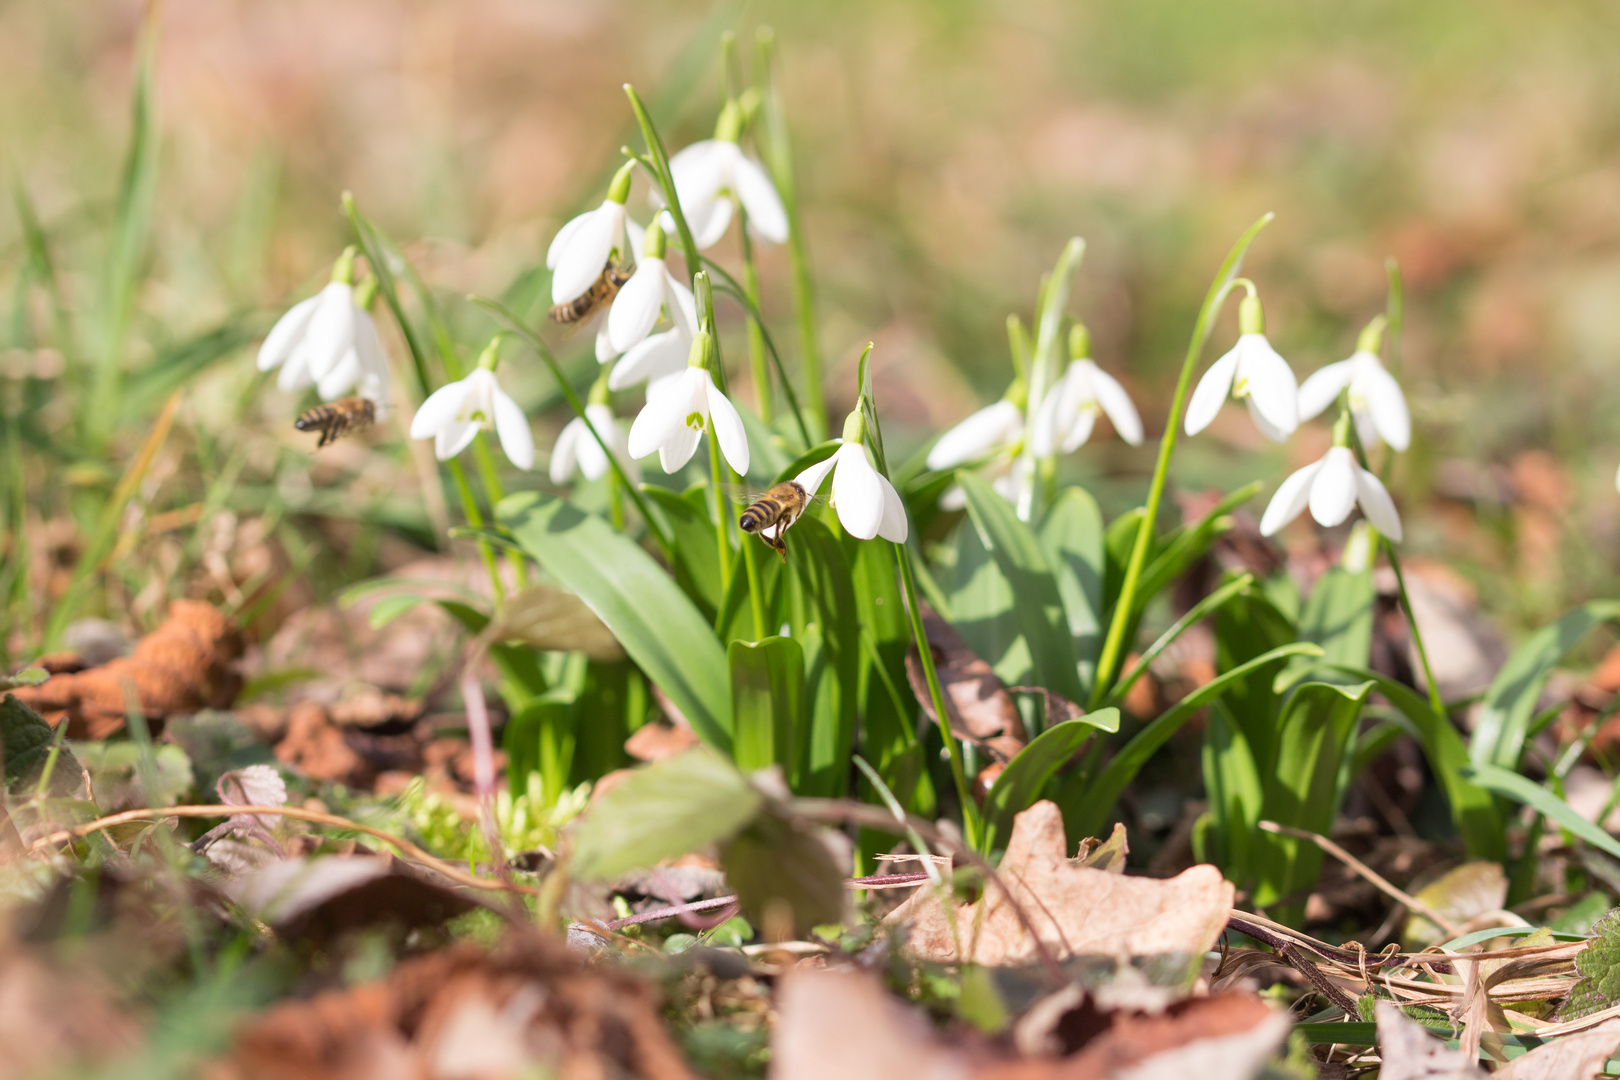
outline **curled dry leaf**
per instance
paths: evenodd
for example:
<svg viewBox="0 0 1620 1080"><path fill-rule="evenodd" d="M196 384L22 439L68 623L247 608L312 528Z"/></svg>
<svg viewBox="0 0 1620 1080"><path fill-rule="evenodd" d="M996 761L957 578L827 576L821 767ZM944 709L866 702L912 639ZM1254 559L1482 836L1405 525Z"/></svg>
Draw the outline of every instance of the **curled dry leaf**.
<svg viewBox="0 0 1620 1080"><path fill-rule="evenodd" d="M1486 1080L1486 1074L1467 1056L1434 1037L1421 1025L1404 1015L1398 1007L1381 999L1375 1007L1378 1041L1382 1063L1379 1074L1380 1080Z"/></svg>
<svg viewBox="0 0 1620 1080"><path fill-rule="evenodd" d="M1058 959L1079 955L1126 956L1183 955L1191 968L1213 947L1231 912L1236 890L1214 866L1200 864L1166 880L1130 877L1090 867L1066 857L1066 841L1061 814L1055 804L1043 799L1018 815L998 874L1014 902L1023 909L1042 941ZM960 949L935 889L921 888L885 920L909 927L909 949L927 959L951 962L969 960L989 966L1028 964L1037 959L1037 947L1005 893L988 881L981 901L956 906L953 922L962 939Z"/></svg>
<svg viewBox="0 0 1620 1080"><path fill-rule="evenodd" d="M349 931L391 922L408 929L439 924L472 909L477 903L463 893L425 879L388 857L355 855L289 859L262 866L232 883L227 892L248 911L286 937L328 939Z"/></svg>
<svg viewBox="0 0 1620 1080"><path fill-rule="evenodd" d="M38 686L19 689L16 694L54 724L66 719L70 738L99 740L121 729L131 708L138 707L149 723L207 707L228 708L242 684L231 664L242 654L242 640L228 619L208 603L180 599L170 604L167 621L136 644L131 654L76 673L56 676Z"/></svg>
<svg viewBox="0 0 1620 1080"><path fill-rule="evenodd" d="M1495 1075L1495 1080L1592 1080L1601 1072L1620 1042L1620 1019L1613 1019L1589 1030L1559 1037L1512 1061Z"/></svg>
<svg viewBox="0 0 1620 1080"><path fill-rule="evenodd" d="M1456 866L1414 893L1414 897L1459 927L1467 926L1475 920L1501 909L1507 898L1508 882L1500 864L1492 861L1475 861ZM1412 913L1408 917L1403 937L1403 946L1412 952L1443 941L1450 936L1425 917ZM1485 922L1473 929L1506 924Z"/></svg>
<svg viewBox="0 0 1620 1080"><path fill-rule="evenodd" d="M949 714L950 729L959 737L980 744L999 761L1009 761L1028 742L1021 718L1013 698L987 662L976 655L950 625L930 610L924 615L925 629ZM931 696L915 645L906 657L907 677L923 712L937 723Z"/></svg>
<svg viewBox="0 0 1620 1080"><path fill-rule="evenodd" d="M611 662L624 659L623 648L603 621L576 595L553 585L539 584L529 587L508 598L498 622L488 630L491 640L522 643L541 651L577 651L586 653L593 660Z"/></svg>

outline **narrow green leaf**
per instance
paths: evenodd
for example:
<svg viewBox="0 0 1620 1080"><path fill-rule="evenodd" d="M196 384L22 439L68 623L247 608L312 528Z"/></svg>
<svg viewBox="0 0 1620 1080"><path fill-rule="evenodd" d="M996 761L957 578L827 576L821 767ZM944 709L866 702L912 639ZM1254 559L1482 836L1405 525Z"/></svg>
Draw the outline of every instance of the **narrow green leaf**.
<svg viewBox="0 0 1620 1080"><path fill-rule="evenodd" d="M671 563L677 582L712 622L722 600L723 584L720 579L716 537L707 485L695 484L682 493L644 483L640 488L648 500L659 507L668 523L672 541Z"/></svg>
<svg viewBox="0 0 1620 1080"><path fill-rule="evenodd" d="M1074 816L1079 836L1098 835L1126 787L1149 758L1199 709L1251 675L1294 655L1320 655L1319 647L1309 643L1292 642L1271 650L1218 676L1209 683L1195 690L1141 730L1115 755L1088 788Z"/></svg>
<svg viewBox="0 0 1620 1080"><path fill-rule="evenodd" d="M1592 846L1615 858L1620 858L1620 843L1600 826L1586 819L1550 790L1517 773L1489 763L1463 769L1464 775L1480 786L1533 809Z"/></svg>
<svg viewBox="0 0 1620 1080"><path fill-rule="evenodd" d="M1040 525L1040 543L1058 586L1074 647L1084 692L1089 694L1101 645L1105 564L1105 531L1101 513L1094 498L1082 488L1072 487L1064 490Z"/></svg>
<svg viewBox="0 0 1620 1080"><path fill-rule="evenodd" d="M1074 644L1060 591L1037 536L1017 516L1013 508L980 476L962 471L957 476L965 494L971 522L1005 578L1012 593L1014 609L1030 659L1034 683L1076 701L1086 698L1080 682Z"/></svg>
<svg viewBox="0 0 1620 1080"><path fill-rule="evenodd" d="M692 852L727 839L752 820L764 801L733 765L706 748L700 747L637 770L596 802L575 828L572 863L574 875L587 880L610 880L630 870L655 865L659 860Z"/></svg>
<svg viewBox="0 0 1620 1080"><path fill-rule="evenodd" d="M667 694L705 743L726 755L731 753L732 725L728 672L724 650L700 612L650 556L600 518L585 513L567 500L531 492L508 497L496 508L499 519L509 527L520 544L558 582L584 600L613 633L633 661Z"/></svg>
<svg viewBox="0 0 1620 1080"><path fill-rule="evenodd" d="M983 850L989 854L1004 845L1011 832L1014 817L1039 798L1053 775L1079 751L1098 728L1118 730L1118 709L1104 709L1080 719L1064 721L1049 728L1015 755L992 785L985 801L984 818Z"/></svg>
<svg viewBox="0 0 1620 1080"><path fill-rule="evenodd" d="M731 641L727 651L731 675L732 705L735 725L734 756L738 767L747 773L779 764L786 779L794 776L805 694L805 672L804 651L800 643L790 638L770 637L757 642Z"/></svg>
<svg viewBox="0 0 1620 1080"><path fill-rule="evenodd" d="M1518 767L1539 696L1554 668L1575 645L1601 622L1620 620L1620 601L1590 601L1534 633L1512 653L1492 682L1470 742L1470 758L1475 765L1494 765L1511 770Z"/></svg>
<svg viewBox="0 0 1620 1080"><path fill-rule="evenodd" d="M1318 666L1304 660L1292 663L1277 677L1278 690L1299 682L1320 665L1338 664L1367 667L1373 632L1373 610L1376 597L1371 570L1353 573L1341 567L1332 567L1318 578L1298 619L1299 639L1315 642L1323 647L1324 657Z"/></svg>

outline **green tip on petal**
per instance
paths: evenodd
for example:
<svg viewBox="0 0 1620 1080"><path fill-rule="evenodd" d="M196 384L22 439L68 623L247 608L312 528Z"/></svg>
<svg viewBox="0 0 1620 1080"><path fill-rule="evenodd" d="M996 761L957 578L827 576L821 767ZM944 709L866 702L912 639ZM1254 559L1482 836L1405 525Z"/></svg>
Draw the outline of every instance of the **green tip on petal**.
<svg viewBox="0 0 1620 1080"><path fill-rule="evenodd" d="M636 161L632 160L624 163L615 174L610 183L607 196L608 200L623 205L627 202Z"/></svg>
<svg viewBox="0 0 1620 1080"><path fill-rule="evenodd" d="M865 426L861 408L857 408L848 414L843 426L842 437L843 441L847 443L860 444L864 443Z"/></svg>
<svg viewBox="0 0 1620 1080"><path fill-rule="evenodd" d="M1386 323L1385 316L1380 314L1372 319L1361 332L1358 338L1357 351L1370 353L1377 355L1381 350L1383 334Z"/></svg>
<svg viewBox="0 0 1620 1080"><path fill-rule="evenodd" d="M735 143L739 141L743 119L741 110L736 100L729 100L722 110L715 129L714 138L718 141L722 141Z"/></svg>
<svg viewBox="0 0 1620 1080"><path fill-rule="evenodd" d="M1257 294L1250 285L1250 291L1241 302L1239 314L1240 324L1240 334L1262 334L1266 331L1262 306Z"/></svg>
<svg viewBox="0 0 1620 1080"><path fill-rule="evenodd" d="M689 352L688 366L709 369L714 351L714 342L712 337L706 330L700 330L694 335Z"/></svg>
<svg viewBox="0 0 1620 1080"><path fill-rule="evenodd" d="M1077 321L1071 328L1069 338L1069 355L1071 360L1089 359L1091 355L1091 336L1088 329L1084 324Z"/></svg>
<svg viewBox="0 0 1620 1080"><path fill-rule="evenodd" d="M357 248L353 245L348 245L335 262L333 266L331 277L332 282L352 285L354 278L354 265L357 254Z"/></svg>

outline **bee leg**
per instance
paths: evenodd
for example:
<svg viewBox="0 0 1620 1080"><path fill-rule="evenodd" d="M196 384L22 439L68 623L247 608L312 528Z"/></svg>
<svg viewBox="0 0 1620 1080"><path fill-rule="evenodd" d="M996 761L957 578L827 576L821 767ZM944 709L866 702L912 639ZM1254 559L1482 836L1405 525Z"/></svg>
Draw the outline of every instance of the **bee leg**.
<svg viewBox="0 0 1620 1080"><path fill-rule="evenodd" d="M783 536L786 526L785 524L779 524L774 537L771 543L772 548L776 551L785 565L786 560L786 547L785 540Z"/></svg>

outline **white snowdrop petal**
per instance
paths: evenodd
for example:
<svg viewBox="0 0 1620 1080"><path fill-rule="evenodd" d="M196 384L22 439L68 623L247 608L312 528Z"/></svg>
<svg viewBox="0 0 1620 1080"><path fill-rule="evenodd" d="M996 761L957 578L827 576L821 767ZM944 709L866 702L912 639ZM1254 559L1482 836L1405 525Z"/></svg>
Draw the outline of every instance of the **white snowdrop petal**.
<svg viewBox="0 0 1620 1080"><path fill-rule="evenodd" d="M658 334L650 335L626 352L609 375L608 387L615 391L627 389L645 380L678 374L688 361L690 338L684 338L680 331L672 329Z"/></svg>
<svg viewBox="0 0 1620 1080"><path fill-rule="evenodd" d="M1272 424L1270 420L1260 412L1252 396L1244 399L1245 404L1252 420L1256 427L1264 436L1272 441L1280 443L1286 442L1291 433L1278 428Z"/></svg>
<svg viewBox="0 0 1620 1080"><path fill-rule="evenodd" d="M1271 536L1297 517L1305 508L1309 500L1312 481L1323 465L1321 460L1308 465L1291 474L1279 487L1268 505L1261 522L1260 529L1263 536Z"/></svg>
<svg viewBox="0 0 1620 1080"><path fill-rule="evenodd" d="M896 543L905 543L909 534L909 527L904 504L899 494L888 480L879 475L878 479L883 491L883 513L878 529L878 536Z"/></svg>
<svg viewBox="0 0 1620 1080"><path fill-rule="evenodd" d="M683 425L660 447L659 454L661 465L666 473L671 474L677 472L691 460L700 442L701 432L695 428L687 427Z"/></svg>
<svg viewBox="0 0 1620 1080"><path fill-rule="evenodd" d="M607 325L610 341L616 351L623 352L643 340L655 325L664 299L664 279L668 273L660 261L648 259L641 264L615 298L609 312Z"/></svg>
<svg viewBox="0 0 1620 1080"><path fill-rule="evenodd" d="M557 267L560 256L583 225L590 220L595 210L577 215L564 224L555 236L548 248L545 261L546 269L554 271Z"/></svg>
<svg viewBox="0 0 1620 1080"><path fill-rule="evenodd" d="M609 471L609 460L601 445L588 427L576 418L580 434L576 449L579 470L588 480L598 480ZM586 405L586 414L592 427L610 447L614 445L619 432L615 418L608 406L597 404Z"/></svg>
<svg viewBox="0 0 1620 1080"><path fill-rule="evenodd" d="M1266 419L1272 428L1286 436L1298 427L1298 384L1288 364L1261 335L1243 335L1248 344L1240 343L1244 350L1239 364L1238 378L1247 380L1247 390L1256 411ZM1282 441L1271 435L1275 441Z"/></svg>
<svg viewBox="0 0 1620 1080"><path fill-rule="evenodd" d="M794 478L794 482L804 489L806 493L812 496L817 494L829 473L834 467L839 459L836 451L821 461L809 466Z"/></svg>
<svg viewBox="0 0 1620 1080"><path fill-rule="evenodd" d="M765 239L778 244L785 243L789 233L789 224L785 209L775 188L765 170L751 159L739 154L734 164L734 176L737 195L748 215L749 224Z"/></svg>
<svg viewBox="0 0 1620 1080"><path fill-rule="evenodd" d="M412 439L424 439L434 436L455 420L472 388L472 383L464 379L440 388L431 394L418 409L411 423L409 434Z"/></svg>
<svg viewBox="0 0 1620 1080"><path fill-rule="evenodd" d="M871 539L875 537L883 516L883 494L879 476L865 458L864 448L855 444L844 444L837 453L838 461L833 474L832 497L840 522L849 534L860 539Z"/></svg>
<svg viewBox="0 0 1620 1080"><path fill-rule="evenodd" d="M718 439L721 451L726 460L739 475L746 475L750 461L750 451L743 423L737 410L725 395L715 388L706 371L704 379L709 380L706 388L709 411L709 420L713 435Z"/></svg>
<svg viewBox="0 0 1620 1080"><path fill-rule="evenodd" d="M1012 440L1022 425L1022 415L1018 407L1009 401L1003 400L976 412L945 433L930 451L925 464L932 470L939 471L951 468L986 454Z"/></svg>
<svg viewBox="0 0 1620 1080"><path fill-rule="evenodd" d="M1236 345L1207 369L1191 396L1185 415L1184 430L1190 436L1198 434L1212 422L1229 396L1239 360L1238 350Z"/></svg>
<svg viewBox="0 0 1620 1080"><path fill-rule="evenodd" d="M699 250L705 250L719 241L728 228L733 212L732 202L728 197L712 196L692 200L691 205L683 196L682 207L693 235L693 241Z"/></svg>
<svg viewBox="0 0 1620 1080"><path fill-rule="evenodd" d="M614 245L615 216L608 208L617 204L606 203L590 214L590 219L579 226L567 245L561 252L553 275L552 294L554 304L568 303L584 294L602 273Z"/></svg>
<svg viewBox="0 0 1620 1080"><path fill-rule="evenodd" d="M262 344L257 359L258 371L268 371L283 363L306 330L320 298L318 294L297 303L276 322Z"/></svg>
<svg viewBox="0 0 1620 1080"><path fill-rule="evenodd" d="M1356 503L1358 468L1353 454L1347 447L1332 447L1321 460L1321 468L1311 485L1309 505L1313 517L1323 526L1331 527L1341 524L1349 515Z"/></svg>
<svg viewBox="0 0 1620 1080"><path fill-rule="evenodd" d="M357 311L352 299L352 286L339 282L332 282L325 287L319 296L319 302L310 320L303 344L307 352L308 373L317 382L330 372L352 344L354 336L354 322Z"/></svg>
<svg viewBox="0 0 1620 1080"><path fill-rule="evenodd" d="M1088 440L1094 429L1096 414L1092 408L1085 408L1075 414L1074 421L1061 446L1061 451L1066 454L1074 452Z"/></svg>
<svg viewBox="0 0 1620 1080"><path fill-rule="evenodd" d="M472 442L480 429L478 424L468 421L453 421L435 435L435 454L438 460L448 460L456 456Z"/></svg>
<svg viewBox="0 0 1620 1080"><path fill-rule="evenodd" d="M535 452L532 431L522 410L510 396L497 386L492 388L494 421L496 432L504 452L510 461L521 469L526 470L533 468Z"/></svg>
<svg viewBox="0 0 1620 1080"><path fill-rule="evenodd" d="M1396 451L1406 451L1410 445L1411 431L1410 415L1404 394L1398 381L1374 358L1359 371L1352 385L1352 394L1364 399L1374 425L1383 440Z"/></svg>
<svg viewBox="0 0 1620 1080"><path fill-rule="evenodd" d="M612 360L620 354L620 350L614 348L611 341L606 313L602 313L595 318L596 327L595 334L594 351L599 364L604 364Z"/></svg>
<svg viewBox="0 0 1620 1080"><path fill-rule="evenodd" d="M567 483L571 478L578 462L576 446L580 438L590 438L581 420L577 416L566 424L559 434L553 446L549 466L549 477L553 484L560 485Z"/></svg>
<svg viewBox="0 0 1620 1080"><path fill-rule="evenodd" d="M1115 428L1121 439L1131 445L1140 445L1143 440L1143 426L1138 412L1123 385L1116 379L1089 361L1080 361L1084 366L1081 371L1089 381L1096 400Z"/></svg>
<svg viewBox="0 0 1620 1080"><path fill-rule="evenodd" d="M1030 423L1030 452L1038 458L1044 458L1056 453L1060 437L1058 429L1065 402L1064 385L1060 383L1040 404Z"/></svg>
<svg viewBox="0 0 1620 1080"><path fill-rule="evenodd" d="M277 377L277 388L284 392L294 392L314 384L314 379L309 372L309 350L307 340L301 340L294 345L286 361L282 364Z"/></svg>
<svg viewBox="0 0 1620 1080"><path fill-rule="evenodd" d="M683 330L688 340L695 335L699 325L694 296L691 289L678 280L674 275L666 274L665 279L666 292L665 301L666 308L674 325Z"/></svg>
<svg viewBox="0 0 1620 1080"><path fill-rule="evenodd" d="M1402 525L1398 512L1388 491L1375 475L1357 467L1355 479L1358 501L1366 517L1379 531L1397 543L1403 539Z"/></svg>
<svg viewBox="0 0 1620 1080"><path fill-rule="evenodd" d="M627 445L630 456L637 459L647 456L657 450L685 425L685 419L693 410L694 390L693 375L701 373L699 369L689 368L684 372L656 385L649 385L646 404L633 422L628 438Z"/></svg>
<svg viewBox="0 0 1620 1080"><path fill-rule="evenodd" d="M322 400L331 401L343 396L355 385L358 380L361 370L359 352L352 344L341 356L335 365L322 377L317 381L317 390Z"/></svg>
<svg viewBox="0 0 1620 1080"><path fill-rule="evenodd" d="M1298 415L1301 422L1314 418L1329 407L1350 382L1355 367L1354 358L1330 364L1311 374L1300 387L1298 394Z"/></svg>

